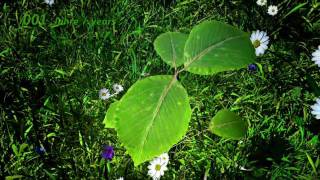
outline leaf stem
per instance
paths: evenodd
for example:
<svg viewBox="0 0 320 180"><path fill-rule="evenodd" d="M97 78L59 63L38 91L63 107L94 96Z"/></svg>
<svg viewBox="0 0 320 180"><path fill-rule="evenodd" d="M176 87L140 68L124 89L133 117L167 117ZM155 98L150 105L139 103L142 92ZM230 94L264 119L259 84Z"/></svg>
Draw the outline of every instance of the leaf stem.
<svg viewBox="0 0 320 180"><path fill-rule="evenodd" d="M109 162L105 162L104 169L104 176L106 180L109 180L109 175L108 177L109 171L109 167L108 169Z"/></svg>

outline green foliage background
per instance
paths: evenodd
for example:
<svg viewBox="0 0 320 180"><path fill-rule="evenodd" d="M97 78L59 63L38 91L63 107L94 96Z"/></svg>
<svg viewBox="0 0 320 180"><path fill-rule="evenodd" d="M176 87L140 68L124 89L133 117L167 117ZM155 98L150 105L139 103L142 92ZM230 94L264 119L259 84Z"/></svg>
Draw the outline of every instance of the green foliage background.
<svg viewBox="0 0 320 180"><path fill-rule="evenodd" d="M259 69L257 73L250 73L246 69L222 73L212 76L200 76L183 73L178 78L189 94L193 114L186 137L169 151L169 155L171 159L163 179L203 179L204 175L211 179L304 179L317 178L319 174L319 167L316 162L319 152L319 143L318 139L320 122L312 117L309 107L314 103L314 98L320 95L318 85L320 81L319 68L310 60L311 54L320 43L320 2L313 0L303 2L294 0L276 1L267 1L271 4L277 4L280 8L278 15L274 17L267 15L266 8L257 6L255 1L238 0L224 1L191 0L179 1L162 0L150 1L145 0L75 1L56 2L51 8L41 1L0 1L0 100L1 104L0 109L0 177L20 175L30 179L57 179L61 178L94 179L104 178L104 162L100 155L103 144L115 145L116 155L110 165L110 175L113 179L123 176L127 179L147 179L147 163L134 168L132 161L118 141L116 131L105 129L102 123L106 111L112 101L105 103L98 99L98 91L103 87L111 88L114 83L123 84L126 89L139 79L149 74L173 74L172 69L162 61L153 49L153 42L159 34L169 31L189 32L193 26L205 20L218 20L235 26L245 31L250 32L257 29L267 31L271 39L269 51L261 58L257 58ZM246 138L241 141L232 141L219 138L208 131L210 119L222 108L230 108L249 122L249 131ZM50 26L57 17L71 19L108 20L108 25L78 25ZM46 15L46 23L41 26L22 26L20 23L25 13ZM39 156L33 149L41 144L48 150L44 156ZM250 170L240 170L240 166Z"/></svg>

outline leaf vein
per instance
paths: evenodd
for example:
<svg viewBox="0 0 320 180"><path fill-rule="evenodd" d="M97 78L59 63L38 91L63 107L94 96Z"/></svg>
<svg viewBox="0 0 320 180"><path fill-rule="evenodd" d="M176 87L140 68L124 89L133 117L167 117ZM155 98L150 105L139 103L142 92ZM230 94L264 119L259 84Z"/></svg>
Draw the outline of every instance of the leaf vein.
<svg viewBox="0 0 320 180"><path fill-rule="evenodd" d="M140 146L141 147L139 151L139 159L140 159L142 154L143 148L145 145L147 141L148 135L149 137L150 131L151 129L154 124L154 122L160 111L162 105L169 91L176 80L176 74L169 83L164 89L162 92L156 107L155 112L154 110L152 118L146 129L146 133L144 137L142 138L142 142Z"/></svg>

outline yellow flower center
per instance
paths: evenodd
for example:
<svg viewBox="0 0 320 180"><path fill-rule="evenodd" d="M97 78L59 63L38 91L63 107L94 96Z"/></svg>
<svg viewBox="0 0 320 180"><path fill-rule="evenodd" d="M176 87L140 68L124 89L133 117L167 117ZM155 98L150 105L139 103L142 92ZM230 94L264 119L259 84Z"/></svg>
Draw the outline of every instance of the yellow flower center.
<svg viewBox="0 0 320 180"><path fill-rule="evenodd" d="M160 163L159 165L158 163L155 167L156 172L157 171L160 171L161 167Z"/></svg>
<svg viewBox="0 0 320 180"><path fill-rule="evenodd" d="M106 93L102 93L102 96L106 96Z"/></svg>
<svg viewBox="0 0 320 180"><path fill-rule="evenodd" d="M254 48L258 48L261 44L259 40L255 40L253 43Z"/></svg>

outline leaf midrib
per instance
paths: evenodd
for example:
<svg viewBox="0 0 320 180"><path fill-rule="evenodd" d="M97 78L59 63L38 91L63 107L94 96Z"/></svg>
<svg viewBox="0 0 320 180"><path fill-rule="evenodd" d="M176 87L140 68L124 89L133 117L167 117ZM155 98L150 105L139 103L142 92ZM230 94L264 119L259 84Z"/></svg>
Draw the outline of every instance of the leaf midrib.
<svg viewBox="0 0 320 180"><path fill-rule="evenodd" d="M177 75L173 76L169 83L164 89L162 92L156 107L155 112L154 110L152 118L146 129L146 135L143 137L142 142L140 148L139 155L139 159L141 159L141 157L144 145L146 144L148 136L149 136L150 132L151 129L154 124L154 122L156 118L160 111L160 109L164 101L164 100L172 86L176 80L176 76Z"/></svg>
<svg viewBox="0 0 320 180"><path fill-rule="evenodd" d="M213 124L213 128L219 128L229 125L240 123L243 123L241 121L237 120L236 121L232 121L221 124L222 125L217 125Z"/></svg>

